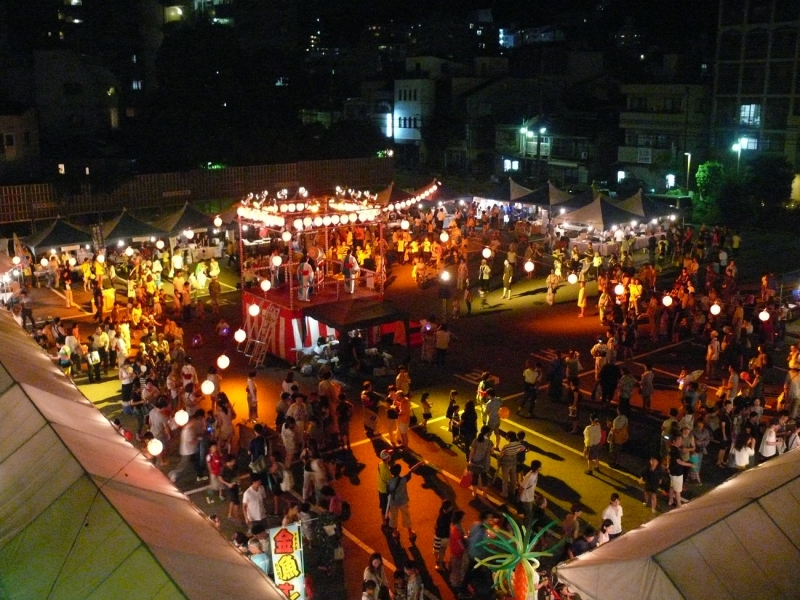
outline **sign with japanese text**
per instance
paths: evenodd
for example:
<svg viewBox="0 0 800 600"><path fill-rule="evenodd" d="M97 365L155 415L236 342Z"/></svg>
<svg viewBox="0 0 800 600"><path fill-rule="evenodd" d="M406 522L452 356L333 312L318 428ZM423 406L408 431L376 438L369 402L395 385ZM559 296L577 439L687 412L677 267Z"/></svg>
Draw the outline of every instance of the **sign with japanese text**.
<svg viewBox="0 0 800 600"><path fill-rule="evenodd" d="M274 578L277 586L289 600L306 600L302 542L299 524L295 523L284 527L283 526L270 529L270 541Z"/></svg>

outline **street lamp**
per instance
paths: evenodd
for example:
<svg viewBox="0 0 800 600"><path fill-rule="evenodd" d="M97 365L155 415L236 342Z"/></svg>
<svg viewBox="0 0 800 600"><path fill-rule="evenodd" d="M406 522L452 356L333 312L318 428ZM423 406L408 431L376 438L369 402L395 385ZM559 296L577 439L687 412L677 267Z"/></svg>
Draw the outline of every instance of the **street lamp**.
<svg viewBox="0 0 800 600"><path fill-rule="evenodd" d="M537 179L541 179L541 143L542 135L546 133L546 127L539 127L539 133L537 136L537 150L536 154L537 174Z"/></svg>
<svg viewBox="0 0 800 600"><path fill-rule="evenodd" d="M740 168L741 152L744 146L745 138L740 138L738 142L733 144L732 151L737 152L737 173L739 172Z"/></svg>
<svg viewBox="0 0 800 600"><path fill-rule="evenodd" d="M684 154L687 158L686 184L686 190L688 194L690 183L690 178L691 160L692 154L689 152L684 152Z"/></svg>

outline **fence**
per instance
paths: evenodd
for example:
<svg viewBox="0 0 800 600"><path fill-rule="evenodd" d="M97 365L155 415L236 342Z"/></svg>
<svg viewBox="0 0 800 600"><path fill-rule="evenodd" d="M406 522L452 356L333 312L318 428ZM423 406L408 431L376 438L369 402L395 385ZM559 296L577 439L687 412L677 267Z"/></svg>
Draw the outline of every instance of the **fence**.
<svg viewBox="0 0 800 600"><path fill-rule="evenodd" d="M136 175L111 192L105 193L92 192L91 186L85 185L75 194L60 191L52 184L36 184L0 187L0 223L26 221L97 212L118 211L124 208L135 209L158 208L212 200L222 200L240 197L248 193L298 185L313 189L328 189L339 185L351 187L387 186L393 179L394 166L392 158L363 158L304 162L170 173Z"/></svg>

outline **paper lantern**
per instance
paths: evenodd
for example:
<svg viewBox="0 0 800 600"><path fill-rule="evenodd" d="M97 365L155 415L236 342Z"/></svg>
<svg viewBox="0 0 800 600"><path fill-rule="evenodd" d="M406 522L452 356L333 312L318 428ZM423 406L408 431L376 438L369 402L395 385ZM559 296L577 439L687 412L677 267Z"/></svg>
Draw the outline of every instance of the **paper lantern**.
<svg viewBox="0 0 800 600"><path fill-rule="evenodd" d="M217 362L217 366L221 369L227 369L230 364L230 358L223 354L218 357Z"/></svg>
<svg viewBox="0 0 800 600"><path fill-rule="evenodd" d="M624 294L625 290L624 286L620 283L615 286L614 291L617 296Z"/></svg>
<svg viewBox="0 0 800 600"><path fill-rule="evenodd" d="M403 218L400 225L402 230L408 230L410 225L408 220L404 219Z"/></svg>
<svg viewBox="0 0 800 600"><path fill-rule="evenodd" d="M223 222L221 218L218 215L214 220L213 222L214 226L218 228L222 226Z"/></svg>
<svg viewBox="0 0 800 600"><path fill-rule="evenodd" d="M662 300L663 305L667 307L671 306L673 302L673 298L669 295L665 295Z"/></svg>
<svg viewBox="0 0 800 600"><path fill-rule="evenodd" d="M296 210L296 206L294 203L290 203L287 207L288 212L293 212Z"/></svg>
<svg viewBox="0 0 800 600"><path fill-rule="evenodd" d="M250 316L255 317L259 315L261 311L259 305L255 304L251 304L248 308L248 312Z"/></svg>
<svg viewBox="0 0 800 600"><path fill-rule="evenodd" d="M184 233L184 237L185 236L187 240L189 240L193 239L194 235L194 233L191 229L187 229Z"/></svg>
<svg viewBox="0 0 800 600"><path fill-rule="evenodd" d="M719 304L718 303L714 303L709 309L711 314L716 316L720 314L721 310L721 308Z"/></svg>
<svg viewBox="0 0 800 600"><path fill-rule="evenodd" d="M348 215L341 215L340 219L340 223L344 225L345 225L348 223L349 219Z"/></svg>
<svg viewBox="0 0 800 600"><path fill-rule="evenodd" d="M271 259L271 263L276 267L280 267L282 263L282 257L279 255L273 255Z"/></svg>
<svg viewBox="0 0 800 600"><path fill-rule="evenodd" d="M446 282L450 280L451 276L449 272L445 270L440 275L440 277L441 281Z"/></svg>
<svg viewBox="0 0 800 600"><path fill-rule="evenodd" d="M125 245L124 242L124 240L119 240L117 245L119 246L117 247L121 247Z"/></svg>
<svg viewBox="0 0 800 600"><path fill-rule="evenodd" d="M492 252L490 248L487 247L482 250L482 256L487 259L488 259L492 256Z"/></svg>
<svg viewBox="0 0 800 600"><path fill-rule="evenodd" d="M508 407L504 406L502 406L498 411L498 416L502 419L507 419L510 415L510 411Z"/></svg>
<svg viewBox="0 0 800 600"><path fill-rule="evenodd" d="M50 251L51 255L56 255L57 253L56 249L51 249Z"/></svg>
<svg viewBox="0 0 800 600"><path fill-rule="evenodd" d="M183 426L187 424L189 420L189 415L187 411L181 409L176 412L174 417L175 423L179 426Z"/></svg>
<svg viewBox="0 0 800 600"><path fill-rule="evenodd" d="M326 215L322 218L322 222L325 227L326 225L326 227L331 225L331 217L327 215Z"/></svg>
<svg viewBox="0 0 800 600"><path fill-rule="evenodd" d="M160 455L163 450L163 445L161 441L155 438L154 438L149 441L147 445L147 449L148 453L152 456L156 456Z"/></svg>
<svg viewBox="0 0 800 600"><path fill-rule="evenodd" d="M440 238L441 242L445 243L448 242L449 238L449 234L448 233L443 231L440 235Z"/></svg>
<svg viewBox="0 0 800 600"><path fill-rule="evenodd" d="M574 273L570 273L567 278L568 282L568 283L573 284L577 283L578 279L577 275Z"/></svg>
<svg viewBox="0 0 800 600"><path fill-rule="evenodd" d="M206 395L210 395L215 391L215 386L213 382L209 380L204 380L201 385L201 392Z"/></svg>
<svg viewBox="0 0 800 600"><path fill-rule="evenodd" d="M132 247L128 246L125 251L126 256L130 257L133 256L134 252L134 250Z"/></svg>
<svg viewBox="0 0 800 600"><path fill-rule="evenodd" d="M284 242L288 242L292 239L292 235L289 231L286 231L282 232L281 237Z"/></svg>
<svg viewBox="0 0 800 600"><path fill-rule="evenodd" d="M304 227L311 227L313 222L311 217L306 217L303 219L303 223Z"/></svg>
<svg viewBox="0 0 800 600"><path fill-rule="evenodd" d="M322 217L318 216L317 216L313 218L313 223L315 227L319 227L323 225L323 221Z"/></svg>
<svg viewBox="0 0 800 600"><path fill-rule="evenodd" d="M68 262L69 262L69 265L73 267L75 266L77 262L75 258L73 257L71 257Z"/></svg>
<svg viewBox="0 0 800 600"><path fill-rule="evenodd" d="M351 223L355 223L358 219L358 215L354 213L350 213L349 215L349 219Z"/></svg>
<svg viewBox="0 0 800 600"><path fill-rule="evenodd" d="M279 206L279 210L282 214L283 213L287 212L288 208L288 205L286 204L282 204L280 205Z"/></svg>
<svg viewBox="0 0 800 600"><path fill-rule="evenodd" d="M96 259L98 263L102 263L101 264L105 262L105 258L104 254L99 254Z"/></svg>
<svg viewBox="0 0 800 600"><path fill-rule="evenodd" d="M331 216L331 223L334 225L336 225L340 223L340 216L335 214Z"/></svg>
<svg viewBox="0 0 800 600"><path fill-rule="evenodd" d="M156 248L160 250L164 248L165 245L163 241L162 240L158 240L156 243Z"/></svg>
<svg viewBox="0 0 800 600"><path fill-rule="evenodd" d="M15 255L12 259L12 263L15 265L19 265L21 261L20 257L16 256Z"/></svg>
<svg viewBox="0 0 800 600"><path fill-rule="evenodd" d="M234 339L237 343L241 343L245 341L246 337L246 332L242 329L238 329L234 334Z"/></svg>
<svg viewBox="0 0 800 600"><path fill-rule="evenodd" d="M764 322L768 321L770 318L770 314L767 310L766 308L760 312L758 316L761 321Z"/></svg>
<svg viewBox="0 0 800 600"><path fill-rule="evenodd" d="M48 259L43 257L40 262L41 265L45 267L46 267L49 265L49 261Z"/></svg>
<svg viewBox="0 0 800 600"><path fill-rule="evenodd" d="M271 281L267 279L263 279L260 284L260 288L265 292L269 291L271 287Z"/></svg>
<svg viewBox="0 0 800 600"><path fill-rule="evenodd" d="M302 211L304 208L304 204L302 203L297 203L296 206L296 210L298 211Z"/></svg>
<svg viewBox="0 0 800 600"><path fill-rule="evenodd" d="M529 273L533 272L535 267L534 263L530 260L528 260L524 265L524 270Z"/></svg>

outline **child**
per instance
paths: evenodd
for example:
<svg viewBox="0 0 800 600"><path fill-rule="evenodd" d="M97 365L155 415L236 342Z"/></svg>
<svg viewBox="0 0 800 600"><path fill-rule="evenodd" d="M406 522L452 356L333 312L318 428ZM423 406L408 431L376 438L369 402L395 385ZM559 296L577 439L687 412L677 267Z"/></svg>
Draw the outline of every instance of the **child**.
<svg viewBox="0 0 800 600"><path fill-rule="evenodd" d="M225 459L225 465L219 477L219 481L227 491L227 495L229 500L228 519L233 520L241 520L240 508L241 504L239 493L239 489L238 478L236 472L236 457L230 453Z"/></svg>
<svg viewBox="0 0 800 600"><path fill-rule="evenodd" d="M434 557L436 562L435 566L436 570L442 572L445 568L445 563L444 559L449 544L450 526L452 519L452 515L454 508L451 500L444 500L440 508L435 524L435 528L433 540L433 549Z"/></svg>
<svg viewBox="0 0 800 600"><path fill-rule="evenodd" d="M573 381L569 383L570 387L569 393L571 397L571 402L568 409L568 418L572 425L570 432L572 434L576 434L580 433L579 428L579 422L578 409L580 397L579 383Z"/></svg>
<svg viewBox="0 0 800 600"><path fill-rule="evenodd" d="M422 424L423 428L427 428L427 423L432 417L432 406L428 400L429 396L429 392L424 392L421 396L420 403L423 409L422 418L423 419Z"/></svg>
<svg viewBox="0 0 800 600"><path fill-rule="evenodd" d="M408 600L407 589L407 582L404 570L397 569L394 574L394 581L393 600Z"/></svg>
<svg viewBox="0 0 800 600"><path fill-rule="evenodd" d="M689 480L693 482L698 484L702 484L700 477L700 473L702 462L702 452L696 451L689 454L689 461L692 465L692 467L688 474L689 476Z"/></svg>
<svg viewBox="0 0 800 600"><path fill-rule="evenodd" d="M456 397L458 393L456 390L451 390L450 394L449 403L446 412L446 416L449 421L449 430L452 436L452 443L455 445L460 438L460 429L459 425L460 417L460 411L459 406L456 401Z"/></svg>
<svg viewBox="0 0 800 600"><path fill-rule="evenodd" d="M465 283L464 297L464 301L466 305L467 312L467 316L471 316L472 308L472 304L473 298L470 289L470 283L468 278Z"/></svg>
<svg viewBox="0 0 800 600"><path fill-rule="evenodd" d="M639 481L644 484L644 499L643 506L650 505L652 514L656 512L657 500L662 479L662 467L658 457L650 457L649 464L642 473Z"/></svg>
<svg viewBox="0 0 800 600"><path fill-rule="evenodd" d="M257 411L258 406L257 393L257 388L255 383L256 371L250 371L248 374L248 378L246 384L246 389L247 401L249 409L249 415L252 420L256 420L258 416Z"/></svg>
<svg viewBox="0 0 800 600"><path fill-rule="evenodd" d="M225 499L223 494L224 486L220 479L224 465L224 459L222 455L219 451L219 447L216 443L212 443L209 447L209 451L205 458L206 463L210 477L209 494L206 495L206 500L208 504L214 503L213 494L216 490L220 502Z"/></svg>

